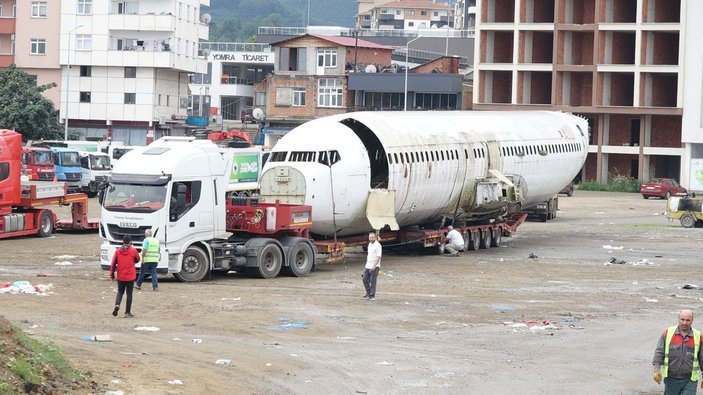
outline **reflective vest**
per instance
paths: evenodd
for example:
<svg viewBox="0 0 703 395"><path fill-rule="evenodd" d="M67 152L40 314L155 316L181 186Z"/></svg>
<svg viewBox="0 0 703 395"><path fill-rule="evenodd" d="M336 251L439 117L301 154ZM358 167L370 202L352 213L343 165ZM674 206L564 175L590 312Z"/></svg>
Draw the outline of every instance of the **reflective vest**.
<svg viewBox="0 0 703 395"><path fill-rule="evenodd" d="M143 239L148 242L148 246L143 260L146 263L158 263L160 256L160 247L159 242L156 238L152 237L147 238Z"/></svg>
<svg viewBox="0 0 703 395"><path fill-rule="evenodd" d="M694 344L693 363L691 375L691 381L698 381L699 377L699 364L698 355L700 347L700 341L701 331L691 328L691 332L693 332ZM669 354L670 344L677 328L677 326L672 326L667 329L667 333L664 350L664 363L662 369L663 377L668 377ZM682 343L682 347L686 346Z"/></svg>

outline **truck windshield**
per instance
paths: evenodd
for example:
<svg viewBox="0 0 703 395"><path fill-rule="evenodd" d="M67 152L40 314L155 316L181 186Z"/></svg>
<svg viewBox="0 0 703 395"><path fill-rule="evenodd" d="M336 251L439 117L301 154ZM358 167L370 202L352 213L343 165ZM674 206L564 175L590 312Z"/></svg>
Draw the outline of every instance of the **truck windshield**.
<svg viewBox="0 0 703 395"><path fill-rule="evenodd" d="M60 154L61 158L62 166L67 167L80 167L79 153L75 152L64 152Z"/></svg>
<svg viewBox="0 0 703 395"><path fill-rule="evenodd" d="M164 207L167 189L166 185L123 184L111 183L105 191L103 206L107 211L138 212L143 212L147 213L156 211Z"/></svg>
<svg viewBox="0 0 703 395"><path fill-rule="evenodd" d="M110 168L110 163L109 156L90 155L90 164L92 169L95 170L109 170Z"/></svg>
<svg viewBox="0 0 703 395"><path fill-rule="evenodd" d="M33 160L35 165L40 166L53 166L53 163L51 157L51 153L49 152L34 152L33 155Z"/></svg>

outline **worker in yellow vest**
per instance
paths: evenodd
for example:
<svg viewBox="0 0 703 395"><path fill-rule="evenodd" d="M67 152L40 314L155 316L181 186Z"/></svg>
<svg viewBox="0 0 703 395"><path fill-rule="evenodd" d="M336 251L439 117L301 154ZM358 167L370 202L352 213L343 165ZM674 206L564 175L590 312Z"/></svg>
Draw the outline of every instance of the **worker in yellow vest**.
<svg viewBox="0 0 703 395"><path fill-rule="evenodd" d="M151 275L151 283L154 291L158 291L158 285L157 268L160 258L160 245L158 239L152 237L152 231L148 228L145 232L145 237L142 244L141 257L141 261L142 261L139 275L135 287L139 290L141 290L141 286L147 274Z"/></svg>
<svg viewBox="0 0 703 395"><path fill-rule="evenodd" d="M654 370L653 378L659 385L664 378L665 395L692 395L696 394L700 373L700 367L703 362L701 358L701 332L692 328L693 318L693 311L685 309L678 314L678 326L672 326L666 329L660 338L655 351L653 362Z"/></svg>

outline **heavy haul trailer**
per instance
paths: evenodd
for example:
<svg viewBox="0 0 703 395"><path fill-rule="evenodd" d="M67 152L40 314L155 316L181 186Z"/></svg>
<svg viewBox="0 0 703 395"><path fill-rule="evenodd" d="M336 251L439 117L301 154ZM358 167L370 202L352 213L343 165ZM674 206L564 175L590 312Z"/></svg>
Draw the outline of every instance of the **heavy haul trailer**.
<svg viewBox="0 0 703 395"><path fill-rule="evenodd" d="M65 183L59 183L36 181L21 181L21 135L17 132L6 130L0 130L0 238L4 238L31 235L46 237L52 234L56 228L71 229L97 229L98 221L92 221L88 219L87 214L88 203L87 196L81 193L69 194ZM68 221L58 221L56 214L48 207L57 205L72 205L72 219Z"/></svg>

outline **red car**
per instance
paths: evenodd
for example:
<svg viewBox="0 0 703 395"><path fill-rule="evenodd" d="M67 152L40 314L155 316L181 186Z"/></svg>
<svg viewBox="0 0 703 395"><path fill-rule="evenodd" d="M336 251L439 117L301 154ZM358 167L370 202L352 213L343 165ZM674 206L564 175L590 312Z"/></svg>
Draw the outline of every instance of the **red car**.
<svg viewBox="0 0 703 395"><path fill-rule="evenodd" d="M649 181L641 185L640 192L645 200L651 197L658 197L662 199L667 199L673 195L687 195L687 190L678 184L676 180L667 178L654 178Z"/></svg>

